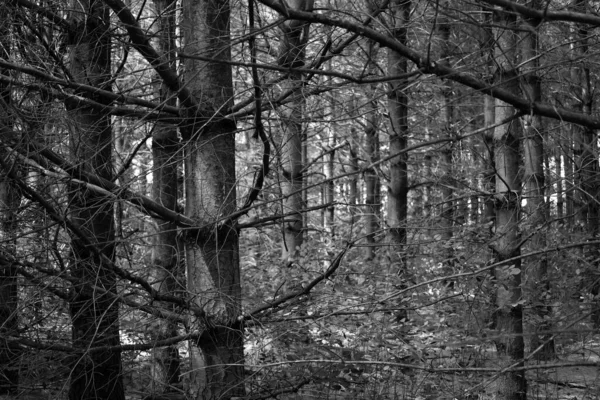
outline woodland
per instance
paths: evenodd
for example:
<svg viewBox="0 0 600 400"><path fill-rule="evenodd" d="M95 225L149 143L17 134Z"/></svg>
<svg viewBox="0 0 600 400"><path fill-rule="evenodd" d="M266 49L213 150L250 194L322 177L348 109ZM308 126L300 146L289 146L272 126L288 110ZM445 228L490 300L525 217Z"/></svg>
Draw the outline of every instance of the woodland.
<svg viewBox="0 0 600 400"><path fill-rule="evenodd" d="M600 399L600 200L599 129L600 1L589 0L0 0L0 399L124 400L243 399L587 400Z"/></svg>

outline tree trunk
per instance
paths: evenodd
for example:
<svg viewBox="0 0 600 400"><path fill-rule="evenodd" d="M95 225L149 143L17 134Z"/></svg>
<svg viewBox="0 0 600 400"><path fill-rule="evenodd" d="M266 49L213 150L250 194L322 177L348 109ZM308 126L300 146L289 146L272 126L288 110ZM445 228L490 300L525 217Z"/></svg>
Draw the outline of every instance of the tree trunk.
<svg viewBox="0 0 600 400"><path fill-rule="evenodd" d="M496 173L495 188L496 234L493 245L499 262L519 255L519 224L521 195L521 185L519 174L520 150L519 152L520 127L517 121L495 126L494 135L495 169ZM500 367L516 364L522 367L524 354L522 296L521 289L521 261L517 261L496 269L496 296L495 327L500 338L496 342ZM517 79L518 73L515 69L516 53L517 49L516 18L504 10L494 9L495 59L497 69L495 75L497 85L515 94L519 93ZM501 374L498 380L496 400L526 400L526 381L524 371L511 371ZM514 115L514 108L496 98L495 103L495 120L497 124Z"/></svg>
<svg viewBox="0 0 600 400"><path fill-rule="evenodd" d="M484 153L483 184L485 192L490 194L484 200L483 223L488 224L495 222L495 209L493 196L491 195L495 189L495 176L493 130L491 128L495 123L495 101L493 97L487 95L483 95L483 107L484 127L488 129L483 133ZM485 36L484 41L484 56L486 59L486 68L487 80L492 83L493 70L494 66L493 33L489 26L492 26L492 18L490 10L483 9L484 19L483 23Z"/></svg>
<svg viewBox="0 0 600 400"><path fill-rule="evenodd" d="M244 395L244 374L243 333L238 319L241 314L241 297L238 232L225 217L236 211L235 141L236 127L234 121L219 118L230 110L233 100L233 87L231 69L227 63L231 60L229 26L230 9L228 0L214 0L206 1L184 0L183 5L182 33L184 40L184 53L205 57L214 61L203 61L187 58L184 62L184 79L188 88L205 112L211 112L215 122L192 118L190 125L184 126L182 132L185 162L185 214L198 223L199 229L185 231L185 248L188 298L207 314L204 318L198 317L198 330L203 333L197 342L191 344L190 391L195 399L226 399ZM198 110L188 110L190 117Z"/></svg>
<svg viewBox="0 0 600 400"><path fill-rule="evenodd" d="M564 149L562 145L562 140L559 138L555 138L554 142L555 148L554 155L555 165L555 169L554 174L556 177L556 217L560 224L564 223L563 219L565 214L564 209L564 187L563 182L565 178L565 175L563 171L564 164L563 161L563 157Z"/></svg>
<svg viewBox="0 0 600 400"><path fill-rule="evenodd" d="M17 393L19 382L19 353L16 349L12 349L4 339L13 336L17 336L18 322L17 314L18 300L17 294L18 286L17 277L10 265L0 262L0 395L8 395ZM16 256L16 235L17 223L16 214L20 201L18 193L14 184L7 175L5 171L0 171L0 242L2 246L2 252L12 256ZM0 82L0 122L6 126L12 127L11 108L11 91L8 85ZM0 59L8 60L10 46L9 39L9 21L5 20L0 26ZM3 159L3 165L14 166L14 159L2 148L0 155ZM12 10L5 5L0 5L0 12L7 16L11 15ZM0 73L5 76L10 74L0 67Z"/></svg>
<svg viewBox="0 0 600 400"><path fill-rule="evenodd" d="M291 262L298 258L303 241L303 234L304 226L302 213L303 203L303 152L302 135L305 100L302 94L303 88L302 73L293 69L304 66L304 48L308 39L309 24L303 21L293 20L288 20L280 25L282 35L278 58L279 67L290 69L286 74L286 79L280 84L284 91L291 91L290 102L280 107L282 135L281 149L282 177L283 212L286 216L283 226L282 261ZM285 0L288 8L311 12L314 0Z"/></svg>
<svg viewBox="0 0 600 400"><path fill-rule="evenodd" d="M365 249L365 256L367 260L371 260L375 257L376 251L376 235L380 228L381 206L381 186L376 166L371 166L366 169L364 174L365 184L365 200L366 206L365 223L367 246ZM369 111L367 111L365 133L366 141L367 161L368 165L378 162L380 158L380 146L378 126L377 105L376 101L370 99L368 102ZM369 97L374 96L370 90Z"/></svg>
<svg viewBox="0 0 600 400"><path fill-rule="evenodd" d="M407 197L408 191L407 154L402 152L406 149L408 134L408 97L405 91L407 83L405 79L390 82L388 105L391 125L389 144L389 151L392 156L398 154L390 160L390 183L388 189L388 205L387 220L389 228L388 234L390 245L389 256L392 272L404 272L406 268L406 223L408 208ZM404 45L408 44L407 28L410 21L411 1L405 0L394 0L389 4L393 19L391 28L395 39ZM392 50L388 50L388 76L407 74L408 70L408 64L406 58Z"/></svg>
<svg viewBox="0 0 600 400"><path fill-rule="evenodd" d="M526 201L525 211L527 220L526 225L531 234L527 248L529 252L542 251L546 246L546 241L544 225L549 219L549 212L545 199L544 151L543 142L543 129L541 117L533 115L529 115L523 118L524 128L523 136L524 168L523 197ZM528 258L525 265L528 275L529 300L531 309L535 315L534 321L542 321L533 326L534 331L549 332L551 326L549 322L550 309L548 303L550 284L547 274L547 258L544 253L537 256ZM539 56L538 33L532 21L524 21L521 42L522 60L530 60L523 64L521 79L523 94L532 102L539 102L541 98L541 79L536 75L539 68ZM547 360L555 357L554 344L551 333L539 334L535 333L531 338L531 350L535 351L538 347L543 346L536 354L536 360ZM530 6L536 9L540 7L539 2L535 1Z"/></svg>
<svg viewBox="0 0 600 400"><path fill-rule="evenodd" d="M359 156L358 156L360 147L359 144L358 132L355 127L351 127L351 139L349 147L350 158L349 162L350 166L351 175L349 179L348 201L349 205L349 211L351 218L350 225L354 226L359 217L359 213L357 205L360 201L361 197L358 189L359 161Z"/></svg>
<svg viewBox="0 0 600 400"><path fill-rule="evenodd" d="M326 163L324 165L326 183L325 190L325 204L327 204L326 211L325 225L329 230L332 239L335 235L335 211L334 200L335 184L334 179L335 151L334 149L336 145L335 114L335 100L333 96L330 96L331 105L329 108L331 114L327 140L327 149L329 152Z"/></svg>
<svg viewBox="0 0 600 400"><path fill-rule="evenodd" d="M152 197L154 201L173 211L177 209L179 153L177 130L173 125L157 124L152 136L153 179L152 186ZM155 218L157 229L152 256L154 287L158 292L172 296L184 293L181 283L182 276L177 229L176 223ZM177 346L172 345L153 349L153 392L161 393L171 391L179 386L180 360ZM175 39L175 24L176 2L172 0L154 0L156 15L158 22L157 27L158 47L165 56L172 69L176 70ZM153 327L152 336L153 340L158 341L178 335L177 325L167 320L158 319ZM161 104L176 106L176 99L164 84L156 88ZM176 307L172 304L163 304L162 306L174 312Z"/></svg>
<svg viewBox="0 0 600 400"><path fill-rule="evenodd" d="M577 180L578 194L578 208L576 221L580 223L588 234L588 240L592 241L597 240L600 230L599 221L600 208L598 203L600 199L600 188L597 139L594 130L588 127L574 126L574 143ZM575 43L580 60L579 65L572 70L575 97L577 101L577 108L585 114L591 115L593 110L593 91L591 73L587 60L589 56L588 31L582 27L578 27L575 39L579 41ZM586 247L584 257L591 265L585 275L590 282L584 286L592 294L592 321L596 327L600 326L600 279L597 272L600 268L600 246L595 243ZM578 12L588 13L587 0L574 0L574 7Z"/></svg>
<svg viewBox="0 0 600 400"><path fill-rule="evenodd" d="M73 346L85 354L75 359L72 366L69 396L70 400L109 399L124 400L124 391L121 372L121 351L107 350L87 353L86 349L93 347L119 346L119 308L113 297L117 290L117 280L115 274L105 264L114 260L115 253L114 206L104 198L77 188L72 188L69 215L73 224L86 235L84 239L72 233L72 273L80 282L71 287L71 310ZM74 4L74 18L87 17L72 45L69 62L72 75L78 82L110 91L111 51L109 24L109 10L100 1L79 1ZM81 168L108 180L112 180L112 136L110 116L84 105L68 104L68 110L72 121L70 143L72 156ZM90 284L103 289L106 293L89 289ZM92 99L103 104L103 98ZM89 248L95 246L97 253Z"/></svg>

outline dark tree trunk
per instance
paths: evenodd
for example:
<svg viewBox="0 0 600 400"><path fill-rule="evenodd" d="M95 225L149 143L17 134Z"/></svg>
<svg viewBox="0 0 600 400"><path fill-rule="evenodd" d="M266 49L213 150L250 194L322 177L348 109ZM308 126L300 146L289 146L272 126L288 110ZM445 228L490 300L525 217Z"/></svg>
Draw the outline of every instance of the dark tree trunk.
<svg viewBox="0 0 600 400"><path fill-rule="evenodd" d="M184 62L184 74L186 85L202 109L218 122L208 122L207 127L201 119L191 119L191 124L183 127L185 182L185 214L196 222L198 226L207 228L185 232L185 249L188 297L193 304L203 309L207 317L199 319L193 328L203 333L198 341L190 344L190 395L196 399L228 399L245 395L244 372L243 333L238 319L241 314L241 297L238 232L226 218L236 210L235 138L236 126L233 121L219 118L230 110L233 103L233 86L231 69L228 63L231 59L229 23L230 11L228 0L215 0L205 1L185 0L182 5L184 53L206 57L213 61L203 61L186 58ZM199 110L187 110L191 115Z"/></svg>
<svg viewBox="0 0 600 400"><path fill-rule="evenodd" d="M18 284L15 272L8 263L0 262L0 395L9 395L17 392L19 383L19 350L10 347L6 339L17 335L18 321L17 309L18 305L18 299L17 294ZM2 252L12 256L16 256L16 248L17 212L20 200L16 186L7 175L7 171L0 169L0 240ZM0 81L0 121L3 126L12 127L11 108L11 91L9 86ZM4 21L0 25L0 59L8 60L11 43L9 41L9 19L5 17ZM10 168L14 167L14 158L10 157L10 153L0 148L0 157L2 157L2 164ZM0 12L6 16L10 16L13 11L6 3L0 6ZM0 67L0 73L5 76L10 74Z"/></svg>
<svg viewBox="0 0 600 400"><path fill-rule="evenodd" d="M527 246L529 252L542 251L546 246L546 241L544 225L549 219L549 212L545 199L544 151L543 140L543 129L541 117L532 115L523 118L524 128L523 137L524 165L524 186L523 198L527 201L525 209L528 229L532 232ZM544 253L527 259L525 267L529 273L527 277L531 309L535 314L534 321L543 321L532 328L536 331L549 332L551 327L549 322L550 309L548 303L548 297L550 285L547 274L547 258ZM522 60L531 60L524 64L521 77L521 84L524 95L532 102L537 102L541 100L541 78L536 75L539 68L539 55L538 34L534 24L529 21L524 21L521 40ZM547 360L555 357L554 344L551 333L539 334L535 333L531 338L531 351L537 350L536 359ZM530 5L534 8L539 8L539 2L535 1Z"/></svg>
<svg viewBox="0 0 600 400"><path fill-rule="evenodd" d="M283 213L287 215L283 227L282 260L290 262L299 258L301 247L303 243L304 227L302 211L304 202L303 197L303 122L305 100L302 94L303 88L302 73L293 69L304 66L304 48L308 39L309 24L303 21L289 20L280 25L282 36L278 61L279 66L290 69L281 85L284 91L289 91L291 101L280 107L282 134L281 139ZM311 11L314 0L288 1L287 7L304 11Z"/></svg>
<svg viewBox="0 0 600 400"><path fill-rule="evenodd" d="M388 104L391 126L389 145L390 156L398 155L390 159L390 183L388 189L388 211L387 220L389 228L388 234L390 245L389 256L391 269L397 273L406 271L406 227L408 207L407 197L408 189L407 155L404 151L407 145L408 131L408 97L406 92L407 80L397 80L390 83ZM392 12L392 31L395 39L404 45L408 45L408 26L410 19L411 1L403 0L395 0L390 3L390 8ZM392 50L388 50L388 74L392 76L406 74L408 70L408 64L406 58Z"/></svg>
<svg viewBox="0 0 600 400"><path fill-rule="evenodd" d="M519 178L520 152L520 124L516 121L497 125L494 129L495 170L496 172L495 187L496 233L494 241L494 248L499 262L517 256L520 252L519 243L520 239L519 228L521 193L521 183ZM500 366L517 365L522 367L524 355L523 320L521 281L521 263L520 259L512 263L495 269L496 281L496 297L495 326L499 338L496 342ZM517 48L516 17L500 9L494 9L495 40L496 84L515 94L519 93L517 78L519 73L514 69ZM509 370L498 378L496 400L525 400L527 394L526 381L524 371ZM496 98L495 105L495 120L497 124L514 115L514 108Z"/></svg>
<svg viewBox="0 0 600 400"><path fill-rule="evenodd" d="M121 371L121 352L110 350L86 352L89 347L119 346L119 308L113 297L116 293L117 278L107 264L114 261L115 251L114 208L106 199L80 189L72 188L69 216L72 222L86 237L72 234L72 273L80 283L72 285L70 309L74 348L82 351L83 355L77 358L72 366L69 396L71 400L111 399L120 400L125 399ZM111 47L109 32L109 10L99 1L81 1L73 4L80 13L74 13L75 19L87 15L87 23L80 25L79 35L72 44L69 62L72 76L79 82L110 91ZM73 160L83 169L108 180L113 178L111 117L87 106L68 104L68 111L72 121L70 143ZM98 287L102 290L93 290L90 286ZM92 99L102 103L103 99Z"/></svg>
<svg viewBox="0 0 600 400"><path fill-rule="evenodd" d="M589 241L597 240L600 229L599 220L600 210L600 187L597 138L595 132L591 128L582 126L574 126L573 129L577 183L579 189L577 193L578 207L576 211L576 219L587 232ZM588 32L585 27L578 27L575 37L575 44L580 60L577 66L572 70L574 89L574 95L578 103L579 110L586 114L591 115L593 110L594 89L592 85L591 71L588 62L589 55ZM596 244L591 244L584 249L584 258L591 266L585 274L589 282L583 286L592 294L592 321L596 327L600 326L600 279L597 274L600 269L600 246ZM586 0L574 0L574 8L580 12L589 12Z"/></svg>
<svg viewBox="0 0 600 400"><path fill-rule="evenodd" d="M178 170L180 162L178 137L176 127L169 125L158 124L155 128L152 138L153 180L152 185L152 199L170 210L176 210L178 194ZM180 295L184 293L183 278L182 263L180 259L177 227L175 223L157 218L155 221L157 229L153 251L154 287L161 293L169 295ZM154 392L162 393L171 391L178 387L180 382L180 360L177 346L156 347L153 351L153 376ZM154 0L156 15L158 21L157 44L172 69L176 69L175 47L176 5L175 0ZM153 330L153 340L158 341L178 335L177 325L167 320L158 320ZM176 99L163 83L155 89L162 104L176 106ZM176 311L174 304L164 304L163 307Z"/></svg>

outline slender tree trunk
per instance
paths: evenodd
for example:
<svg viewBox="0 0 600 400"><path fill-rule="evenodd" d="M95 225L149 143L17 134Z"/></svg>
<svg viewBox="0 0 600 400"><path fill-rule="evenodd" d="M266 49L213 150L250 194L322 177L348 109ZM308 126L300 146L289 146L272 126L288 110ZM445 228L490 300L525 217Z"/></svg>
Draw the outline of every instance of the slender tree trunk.
<svg viewBox="0 0 600 400"><path fill-rule="evenodd" d="M564 187L563 182L565 178L565 174L563 172L564 163L563 162L563 152L564 150L560 138L556 138L554 144L555 142L555 148L554 155L555 165L556 187L556 216L560 223L564 223L563 219L565 214L564 209Z"/></svg>
<svg viewBox="0 0 600 400"><path fill-rule="evenodd" d="M335 194L334 196L335 188L334 178L335 170L334 172L335 158L336 135L335 126L335 100L332 96L330 99L331 103L330 110L331 114L327 140L327 148L329 152L326 162L324 166L327 183L325 187L325 203L327 204L326 213L325 224L329 231L331 237L335 237L335 208L334 204Z"/></svg>
<svg viewBox="0 0 600 400"><path fill-rule="evenodd" d="M495 167L496 174L495 187L496 232L494 247L499 261L518 256L520 252L519 244L520 238L518 225L520 216L521 184L519 177L520 149L519 151L520 127L519 122L514 121L497 126L494 131ZM521 259L496 269L496 297L495 326L500 338L496 342L500 367L516 364L521 367L524 353L522 295L521 290ZM516 53L517 49L516 18L504 10L494 9L496 78L496 84L515 94L519 94L517 78L519 73L515 70ZM498 380L496 400L525 400L527 392L524 371L511 371L502 374ZM495 104L495 122L499 123L512 116L515 112L512 106L496 99Z"/></svg>
<svg viewBox="0 0 600 400"><path fill-rule="evenodd" d="M72 275L79 279L79 283L72 286L70 309L72 324L73 346L85 354L76 359L72 366L69 396L70 400L107 399L124 400L124 391L121 372L121 351L110 350L86 352L89 347L107 347L119 345L119 309L111 294L117 293L117 280L115 274L107 267L106 262L112 262L115 258L114 206L104 198L73 187L69 211L70 220L87 236L86 240L98 250L99 254L95 254L80 236L72 235ZM110 91L111 51L109 24L109 9L97 0L74 2L74 18L83 20L83 16L87 17L72 45L69 62L72 75L78 82ZM110 116L84 105L68 104L68 111L72 120L70 144L73 159L81 168L108 180L113 178L112 151L112 136ZM88 285L93 285L105 290L108 294L90 290ZM92 99L102 104L102 99Z"/></svg>
<svg viewBox="0 0 600 400"><path fill-rule="evenodd" d="M204 112L212 112L215 123L191 118L191 124L183 127L182 133L185 159L185 214L197 222L198 230L185 232L185 248L188 296L191 302L205 311L207 317L198 319L198 328L203 333L198 341L191 344L190 389L193 399L226 399L244 395L244 374L243 333L238 320L241 313L241 297L238 232L225 218L236 210L235 141L236 126L233 121L219 118L229 111L233 102L233 87L231 69L228 63L231 59L229 25L230 9L228 0L212 0L201 2L185 0L183 4L182 32L184 40L184 53L205 57L214 61L203 61L187 58L184 62L184 81ZM188 110L191 116L198 110Z"/></svg>
<svg viewBox="0 0 600 400"><path fill-rule="evenodd" d="M367 242L367 246L365 249L365 256L367 260L371 260L375 257L376 251L376 235L380 228L381 206L381 189L380 180L377 171L377 167L370 166L366 169L364 174L365 184L365 202L366 206L365 223L365 231ZM365 134L366 142L367 160L368 166L380 160L380 152L379 127L377 112L377 102L372 99L374 90L370 90L368 96L372 98L368 102L369 111L367 111Z"/></svg>
<svg viewBox="0 0 600 400"><path fill-rule="evenodd" d="M482 180L480 174L472 174L470 181L470 186L477 189L470 198L470 213L467 220L470 224L478 224L480 221L480 212L481 214L480 205L481 205L479 195L483 188ZM481 150L481 146L477 137L472 136L469 141L469 149L472 163L475 167L477 172L483 170L483 159L478 155L482 154ZM469 125L469 133L471 134L476 127L476 120L473 120Z"/></svg>
<svg viewBox="0 0 600 400"><path fill-rule="evenodd" d="M544 149L543 144L543 129L541 117L534 115L529 115L523 118L524 128L523 136L524 168L523 197L526 201L525 211L527 220L526 225L531 232L528 248L529 253L542 250L546 247L546 241L544 225L549 219L549 211L545 199ZM529 301L536 321L542 321L532 328L537 331L548 332L551 327L549 320L550 309L548 303L550 284L547 274L547 268L548 262L545 253L537 256L528 258L525 265L528 275ZM524 95L532 102L539 102L542 96L541 89L541 79L537 74L539 67L539 53L538 34L534 23L525 20L522 31L521 46L522 60L528 60L523 66L522 74L520 78ZM554 344L551 333L539 334L535 333L531 338L531 351L536 350L539 346L543 346L536 354L536 360L547 360L555 357ZM529 6L536 9L541 6L537 0Z"/></svg>
<svg viewBox="0 0 600 400"><path fill-rule="evenodd" d="M361 197L358 188L359 160L358 153L359 155L359 143L358 132L356 128L352 126L351 131L351 140L349 148L350 158L350 170L352 174L349 179L349 191L348 195L349 211L351 218L351 225L354 226L358 219L359 213L357 205L360 201Z"/></svg>
<svg viewBox="0 0 600 400"><path fill-rule="evenodd" d="M574 197L575 177L574 154L573 141L571 135L566 135L562 141L563 143L563 150L565 177L565 181L566 217L567 225L571 231L576 223L574 223L575 217L575 201Z"/></svg>
<svg viewBox="0 0 600 400"><path fill-rule="evenodd" d="M404 272L406 265L406 227L408 207L407 197L408 189L407 155L404 151L407 145L408 131L408 97L405 90L407 83L406 79L390 82L388 105L391 124L391 130L389 142L389 149L390 155L397 155L390 160L390 183L388 189L388 207L387 220L389 228L388 234L390 245L389 257L390 265L395 272ZM411 0L393 0L390 4L393 20L392 31L395 39L404 45L408 45L408 25L410 20ZM408 64L406 58L392 50L388 50L388 74L392 76L406 74L408 70Z"/></svg>
<svg viewBox="0 0 600 400"><path fill-rule="evenodd" d="M304 65L304 48L308 39L309 24L302 21L288 20L280 25L282 36L278 61L279 66L290 69L281 85L284 91L292 91L290 96L291 101L280 108L281 116L282 137L281 150L283 183L282 187L283 201L283 213L289 215L285 217L283 228L282 260L290 262L298 258L303 241L303 234L304 226L302 213L303 203L303 146L302 135L305 100L302 94L302 73L294 69ZM314 0L300 0L296 1L286 0L286 7L311 12Z"/></svg>
<svg viewBox="0 0 600 400"><path fill-rule="evenodd" d="M432 197L432 186L430 182L426 182L426 183L423 189L423 194L421 212L421 216L426 219L431 217L431 206L434 202L434 199ZM432 158L431 151L425 151L424 158L424 171L423 175L425 179L427 179L432 176ZM424 137L426 142L431 141L431 134L429 129L425 129Z"/></svg>
<svg viewBox="0 0 600 400"><path fill-rule="evenodd" d="M152 199L170 210L176 210L178 194L178 173L179 159L177 130L174 126L159 124L155 128L152 138L153 180L152 185ZM160 293L171 295L183 294L181 283L182 275L177 230L175 223L156 218L155 221L157 228L153 250L154 286ZM167 346L153 349L153 376L154 392L168 392L176 388L180 381L180 360L177 346ZM172 69L176 70L175 51L175 22L176 2L172 0L154 0L158 23L158 47L165 56ZM178 335L177 326L166 320L157 320L152 333L154 340L158 341ZM163 84L156 88L161 104L176 106L176 99ZM176 312L174 304L164 304L163 306Z"/></svg>
<svg viewBox="0 0 600 400"><path fill-rule="evenodd" d="M18 304L17 290L18 284L15 272L10 265L0 262L0 395L8 395L17 393L19 382L19 353L16 348L11 348L5 339L11 336L17 336L18 322L17 310ZM12 256L16 256L16 247L17 211L20 200L15 186L7 175L5 171L0 170L0 242L2 246L2 251ZM8 86L0 82L0 121L4 126L12 127L11 108L11 91ZM8 60L10 53L9 31L10 23L6 19L0 26L0 59ZM0 154L3 159L3 165L14 166L14 159L2 148ZM10 17L12 10L5 5L0 5L0 13ZM5 76L10 74L0 67L0 73Z"/></svg>

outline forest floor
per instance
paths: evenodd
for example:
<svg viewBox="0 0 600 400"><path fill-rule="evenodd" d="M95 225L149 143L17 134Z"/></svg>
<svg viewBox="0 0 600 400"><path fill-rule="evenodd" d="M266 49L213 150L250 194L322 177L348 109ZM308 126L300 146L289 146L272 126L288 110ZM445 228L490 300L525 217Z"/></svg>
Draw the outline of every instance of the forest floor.
<svg viewBox="0 0 600 400"><path fill-rule="evenodd" d="M310 384L301 389L297 394L284 395L278 398L289 400L308 399L332 399L431 400L494 400L497 381L494 375L474 371L478 369L499 368L496 352L488 347L485 351L479 351L476 365L471 365L463 372L452 374L438 374L423 372L408 375L400 373L389 379L355 385L344 385ZM560 346L557 351L558 359L544 362L530 361L527 366L536 366L539 368L529 370L526 374L528 385L528 399L544 400L600 400L600 335L586 337L585 341L576 341ZM457 358L449 362L461 361Z"/></svg>

